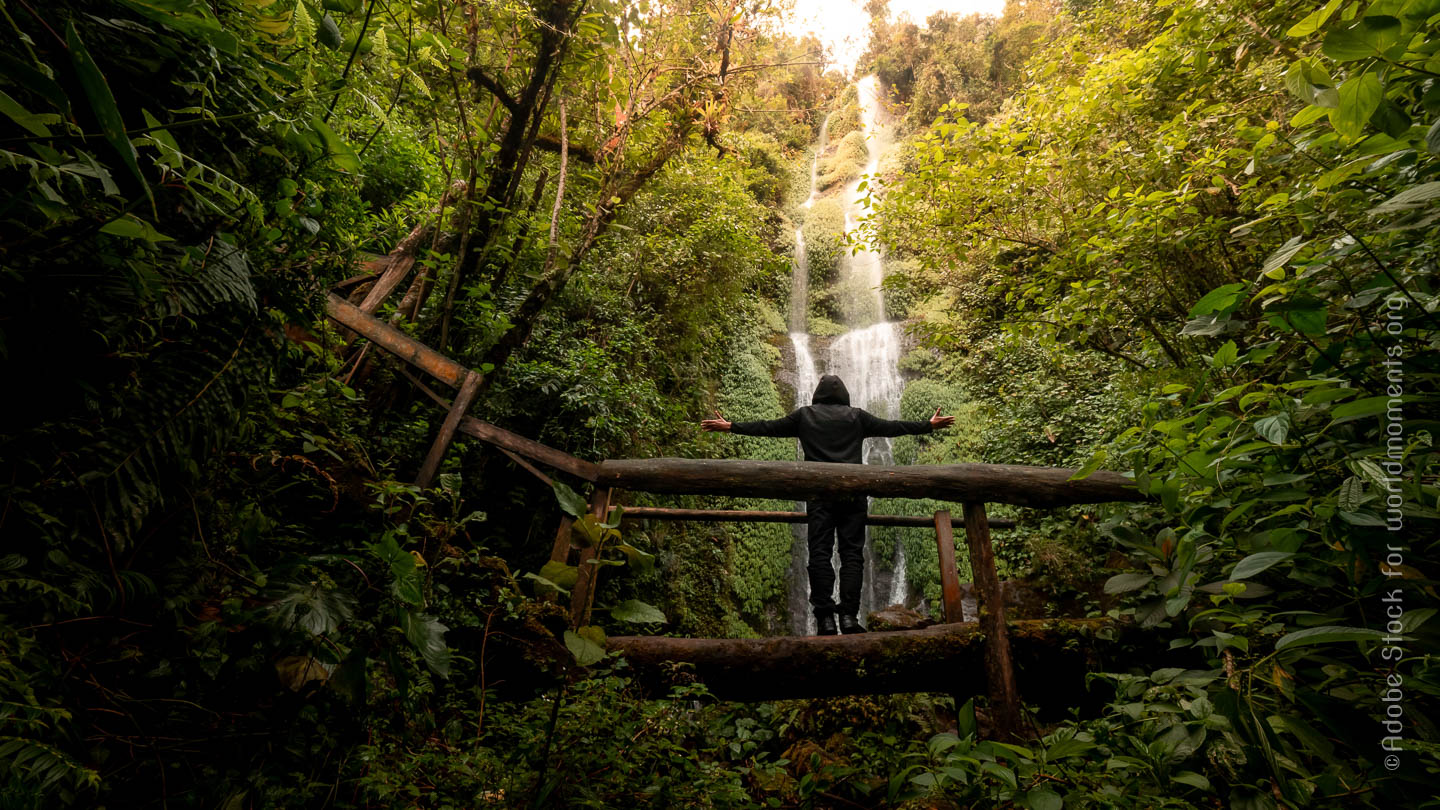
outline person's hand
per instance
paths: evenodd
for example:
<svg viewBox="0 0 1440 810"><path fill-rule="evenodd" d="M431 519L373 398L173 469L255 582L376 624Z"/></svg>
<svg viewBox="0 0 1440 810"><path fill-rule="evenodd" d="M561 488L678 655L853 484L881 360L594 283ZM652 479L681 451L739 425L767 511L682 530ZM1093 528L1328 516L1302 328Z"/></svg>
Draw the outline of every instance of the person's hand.
<svg viewBox="0 0 1440 810"><path fill-rule="evenodd" d="M732 422L728 421L717 411L713 411L715 418L702 420L701 425L702 429L706 431L712 431L727 432L731 430Z"/></svg>
<svg viewBox="0 0 1440 810"><path fill-rule="evenodd" d="M932 430L937 430L949 427L954 424L955 416L941 416L941 408L937 407L936 411L929 421Z"/></svg>

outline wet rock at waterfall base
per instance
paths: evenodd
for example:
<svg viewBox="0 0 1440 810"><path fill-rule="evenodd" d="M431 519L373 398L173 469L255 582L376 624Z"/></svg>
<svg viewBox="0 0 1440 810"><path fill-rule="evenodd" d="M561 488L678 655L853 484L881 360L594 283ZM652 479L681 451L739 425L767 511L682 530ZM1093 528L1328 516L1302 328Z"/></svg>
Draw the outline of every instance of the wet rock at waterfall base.
<svg viewBox="0 0 1440 810"><path fill-rule="evenodd" d="M868 614L866 624L867 631L878 632L921 629L936 624L934 620L901 605L894 604Z"/></svg>

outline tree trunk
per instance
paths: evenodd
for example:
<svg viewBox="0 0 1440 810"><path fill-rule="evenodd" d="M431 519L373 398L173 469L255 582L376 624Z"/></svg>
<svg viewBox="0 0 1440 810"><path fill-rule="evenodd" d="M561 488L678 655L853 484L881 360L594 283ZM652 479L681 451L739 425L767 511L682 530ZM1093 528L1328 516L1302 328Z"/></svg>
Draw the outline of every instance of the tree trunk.
<svg viewBox="0 0 1440 810"><path fill-rule="evenodd" d="M466 244L470 247L459 256L443 305L440 350L444 349L448 339L455 298L464 281L472 274L493 241L496 226L503 210L507 211L531 149L531 143L538 134L538 121L543 118L544 106L564 61L574 27L586 4L583 0L552 0L539 22L539 39L527 82L518 97L512 98L494 81L477 68L472 68L469 75L473 81L491 91L507 109L509 117L491 164L492 168Z"/></svg>

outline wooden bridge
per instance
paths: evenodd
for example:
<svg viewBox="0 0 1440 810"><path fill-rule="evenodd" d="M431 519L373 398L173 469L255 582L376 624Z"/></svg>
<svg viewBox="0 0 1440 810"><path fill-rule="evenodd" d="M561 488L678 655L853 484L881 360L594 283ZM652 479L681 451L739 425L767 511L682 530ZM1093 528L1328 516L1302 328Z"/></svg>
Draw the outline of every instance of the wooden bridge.
<svg viewBox="0 0 1440 810"><path fill-rule="evenodd" d="M1021 728L1019 689L990 533L1014 524L986 517L987 502L1042 507L1143 499L1129 479L1104 470L1074 481L1072 469L980 464L891 466L669 458L586 461L466 415L480 388L482 376L373 317L387 289L394 289L393 266L383 271L359 307L331 293L326 304L331 319L456 391L449 401L412 376L412 380L448 412L417 474L416 484L430 486L457 431L487 442L548 485L552 480L537 463L591 484L590 513L603 518L619 491L807 500L851 496L930 498L962 504L959 518L944 509L929 517L869 515L868 525L934 527L941 571L944 624L920 630L827 637L763 639L684 639L653 637L610 637L608 647L624 651L636 671L656 673L686 662L719 698L757 700L810 696L931 691L962 695L984 690L989 696L996 735L1003 739L1017 736ZM1031 695L1053 688L1052 676L1067 671L1080 681L1087 663L1076 646L1038 643L1040 638L1056 631L1092 636L1099 620L1015 623L1016 649L1034 679ZM579 573L569 608L572 627L587 624L601 566L592 565L595 549L572 545L572 520L566 515L557 529L550 559L576 564ZM803 512L749 511L629 507L623 512L628 519L704 521L805 522ZM979 624L963 623L953 529L964 529L980 607Z"/></svg>

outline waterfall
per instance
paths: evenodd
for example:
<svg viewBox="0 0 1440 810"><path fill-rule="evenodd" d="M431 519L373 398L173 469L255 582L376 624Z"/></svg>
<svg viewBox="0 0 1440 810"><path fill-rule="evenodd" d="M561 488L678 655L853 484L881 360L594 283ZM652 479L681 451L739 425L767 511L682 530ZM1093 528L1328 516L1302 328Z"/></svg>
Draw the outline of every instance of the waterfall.
<svg viewBox="0 0 1440 810"><path fill-rule="evenodd" d="M886 321L881 282L883 278L883 258L868 248L857 251L842 262L838 283L848 290L843 322L850 330L833 341L823 355L824 373L839 375L851 393L851 403L883 418L897 418L904 384L899 372L900 337L896 324ZM803 233L797 228L789 323L790 336L795 358L795 406L808 406L822 366L813 355L808 332L808 296L809 270ZM861 598L860 618L879 607L907 601L904 550L897 545L893 569L882 581L876 570L868 528L865 550L865 583ZM881 119L878 78L869 75L857 83L862 132L866 135L870 158L864 170L873 190L880 159L890 144L889 134ZM789 610L793 632L801 636L814 633L814 620L809 609L805 527L797 526L790 571ZM846 233L852 231L871 210L860 196L859 179L844 189ZM893 464L893 452L889 438L867 439L863 457L867 464ZM820 131L810 170L810 195L801 207L808 209L815 203L818 163L828 141L828 115ZM838 552L831 557L838 574Z"/></svg>

